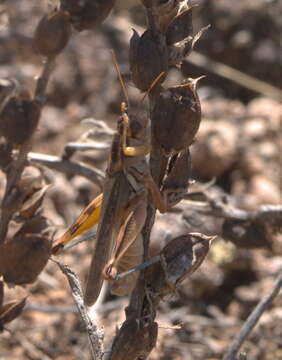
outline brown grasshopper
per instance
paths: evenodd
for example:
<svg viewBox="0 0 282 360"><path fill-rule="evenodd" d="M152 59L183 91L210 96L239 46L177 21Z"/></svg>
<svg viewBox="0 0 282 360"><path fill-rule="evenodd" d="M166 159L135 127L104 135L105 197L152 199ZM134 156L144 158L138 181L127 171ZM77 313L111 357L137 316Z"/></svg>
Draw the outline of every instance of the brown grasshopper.
<svg viewBox="0 0 282 360"><path fill-rule="evenodd" d="M97 238L88 277L85 293L85 303L90 306L95 302L99 294L104 279L110 280L114 279L119 269L125 270L136 264L136 260L142 261L143 251L142 239L140 234L146 218L148 197L149 192L155 205L162 213L166 211L166 203L152 177L145 156L151 150L147 140L147 122L133 115L128 116L125 103L121 103L122 114L118 122L117 132L114 136L111 148L104 187L100 220L97 233ZM115 293L122 294L130 291L127 286L121 287L116 286ZM127 284L132 288L134 284Z"/></svg>

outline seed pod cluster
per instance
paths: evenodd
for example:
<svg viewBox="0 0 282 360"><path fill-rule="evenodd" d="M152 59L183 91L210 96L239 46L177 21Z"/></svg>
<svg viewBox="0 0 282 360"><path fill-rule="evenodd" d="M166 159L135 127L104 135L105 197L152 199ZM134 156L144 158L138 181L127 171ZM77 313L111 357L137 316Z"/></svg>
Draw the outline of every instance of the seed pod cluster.
<svg viewBox="0 0 282 360"><path fill-rule="evenodd" d="M92 29L100 25L107 17L115 4L115 0L61 0L61 10L66 11L70 14L70 20L75 29L79 31Z"/></svg>
<svg viewBox="0 0 282 360"><path fill-rule="evenodd" d="M168 53L164 35L160 33L156 33L149 30L145 31L140 38L135 29L130 41L129 60L132 80L136 87L142 91L147 91L155 80L162 72L166 73L168 69ZM165 77L163 76L160 81L164 81Z"/></svg>
<svg viewBox="0 0 282 360"><path fill-rule="evenodd" d="M6 138L7 142L18 145L22 144L31 137L37 126L40 117L41 111L41 107L36 101L32 100L28 93L25 93L20 96L16 97L12 97L6 104L3 109L0 115L0 134Z"/></svg>
<svg viewBox="0 0 282 360"><path fill-rule="evenodd" d="M157 97L152 112L152 119L153 135L156 141L164 151L167 156L181 151L189 147L192 143L200 125L201 117L201 108L199 99L196 90L196 86L198 79L187 80L185 84L172 87L162 90Z"/></svg>
<svg viewBox="0 0 282 360"><path fill-rule="evenodd" d="M70 18L69 14L65 11L56 11L52 13L43 16L36 28L33 39L33 49L41 55L46 57L51 58L58 55L64 49L67 44L71 34L71 29Z"/></svg>

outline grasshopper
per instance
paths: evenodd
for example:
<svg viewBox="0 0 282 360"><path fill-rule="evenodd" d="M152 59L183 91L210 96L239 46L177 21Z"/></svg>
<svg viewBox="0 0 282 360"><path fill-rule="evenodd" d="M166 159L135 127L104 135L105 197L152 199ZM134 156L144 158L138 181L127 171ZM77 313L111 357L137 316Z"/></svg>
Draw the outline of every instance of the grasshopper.
<svg viewBox="0 0 282 360"><path fill-rule="evenodd" d="M146 219L148 198L149 193L155 206L162 213L167 211L166 201L152 178L145 156L150 152L150 145L148 140L147 127L148 121L137 116L128 115L126 103L121 103L121 116L118 121L117 131L114 135L110 152L103 192L86 207L79 217L63 236L56 240L52 250L54 254L73 238L99 222L95 247L90 267L85 293L85 303L90 306L96 301L102 287L103 279L114 280L119 270L126 270L137 263L142 261L143 253L143 247L142 238L140 234ZM128 278L114 283L114 292L120 295L130 292L134 286L136 274L131 274Z"/></svg>

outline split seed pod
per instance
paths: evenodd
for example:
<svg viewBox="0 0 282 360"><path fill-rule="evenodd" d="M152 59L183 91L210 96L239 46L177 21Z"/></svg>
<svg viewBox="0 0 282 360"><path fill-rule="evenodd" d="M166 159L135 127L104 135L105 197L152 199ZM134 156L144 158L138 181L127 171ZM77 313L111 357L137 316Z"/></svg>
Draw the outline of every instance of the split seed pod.
<svg viewBox="0 0 282 360"><path fill-rule="evenodd" d="M165 194L167 201L169 207L176 205L188 192L189 180L191 176L191 158L190 153L188 148L181 153L173 156L170 161L167 175L163 183L162 193Z"/></svg>
<svg viewBox="0 0 282 360"><path fill-rule="evenodd" d="M100 25L107 17L114 6L115 0L61 0L61 9L68 12L71 16L71 22L75 29L79 31L90 29L92 29Z"/></svg>
<svg viewBox="0 0 282 360"><path fill-rule="evenodd" d="M134 32L130 41L129 60L132 79L135 86L142 91L147 91L155 80L162 72L166 73L168 69L168 54L164 35L160 33L156 34L149 30L145 31L140 38L137 32L133 30ZM161 76L160 82L164 81L165 76Z"/></svg>
<svg viewBox="0 0 282 360"><path fill-rule="evenodd" d="M201 108L199 99L196 90L196 85L199 79L190 79L184 84L162 90L156 100L152 113L152 127L153 135L156 141L162 148L167 155L170 155L182 151L191 145L199 128L201 120Z"/></svg>
<svg viewBox="0 0 282 360"><path fill-rule="evenodd" d="M36 128L40 117L41 111L41 107L38 103L31 99L29 93L25 93L18 97L12 97L7 103L3 109L0 115L0 135L3 135L9 143L20 145L24 143L32 135Z"/></svg>
<svg viewBox="0 0 282 360"><path fill-rule="evenodd" d="M69 16L67 12L60 11L56 11L48 15L43 16L36 28L34 35L33 42L33 47L40 55L48 57L53 57L58 55L66 46L71 34L71 28Z"/></svg>
<svg viewBox="0 0 282 360"><path fill-rule="evenodd" d="M18 85L18 83L14 80L4 79L0 79L0 113L6 104L9 99L14 95L17 89Z"/></svg>
<svg viewBox="0 0 282 360"><path fill-rule="evenodd" d="M12 321L20 315L24 307L26 302L26 298L23 299L18 301L18 300L11 301L3 305L0 304L1 305L0 310L0 333L4 330L4 326L8 323Z"/></svg>
<svg viewBox="0 0 282 360"><path fill-rule="evenodd" d="M43 235L48 225L45 218L41 216L39 216L26 222L14 236L13 238L7 241L0 246L0 274L4 277L4 281L15 284L20 285L34 282L39 274L45 266L51 254L52 241L48 235Z"/></svg>
<svg viewBox="0 0 282 360"><path fill-rule="evenodd" d="M182 12L172 20L168 27L166 31L166 40L168 45L171 45L179 42L182 41L187 38L193 36L192 14L192 7L187 10Z"/></svg>
<svg viewBox="0 0 282 360"><path fill-rule="evenodd" d="M200 233L192 233L180 236L170 241L161 252L161 262L153 266L148 275L148 286L156 296L162 297L170 293L175 291L176 287L186 278L196 271L203 261L208 253L211 242L214 238Z"/></svg>

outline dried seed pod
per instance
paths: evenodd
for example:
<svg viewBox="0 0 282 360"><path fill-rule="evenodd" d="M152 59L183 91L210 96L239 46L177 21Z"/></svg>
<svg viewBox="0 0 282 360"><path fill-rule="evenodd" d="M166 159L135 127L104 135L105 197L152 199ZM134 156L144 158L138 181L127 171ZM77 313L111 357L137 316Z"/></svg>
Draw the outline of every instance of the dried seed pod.
<svg viewBox="0 0 282 360"><path fill-rule="evenodd" d="M47 15L43 16L36 28L34 35L33 42L33 47L40 55L48 57L52 57L56 56L64 49L67 44L71 34L71 28L69 16L68 12L61 11L57 11Z"/></svg>
<svg viewBox="0 0 282 360"><path fill-rule="evenodd" d="M193 33L192 14L192 7L182 12L174 18L168 26L167 30L166 31L166 40L168 45L171 45L184 40L185 39L189 37L192 37Z"/></svg>
<svg viewBox="0 0 282 360"><path fill-rule="evenodd" d="M114 6L115 0L79 0L81 1L73 0L61 0L61 9L66 11L70 14L71 18L71 22L75 29L79 31L90 29L92 29L100 25L107 17Z"/></svg>
<svg viewBox="0 0 282 360"><path fill-rule="evenodd" d="M8 142L15 144L20 145L30 138L35 130L37 126L40 117L41 111L41 107L38 103L31 99L30 100L30 95L26 93L22 93L20 97L12 97L7 103L3 109L0 115L0 135L2 135L6 138Z"/></svg>
<svg viewBox="0 0 282 360"><path fill-rule="evenodd" d="M159 33L157 34L149 30L145 31L140 38L137 32L133 30L134 32L130 40L129 61L132 80L135 86L142 91L147 91L150 87L155 79L163 72L166 73L168 69L168 54L164 35ZM159 81L164 81L165 77L163 75Z"/></svg>
<svg viewBox="0 0 282 360"><path fill-rule="evenodd" d="M24 219L30 218L32 217L37 213L41 206L47 191L50 187L50 185L45 185L40 189L36 191L25 199L21 208L19 212L20 217Z"/></svg>
<svg viewBox="0 0 282 360"><path fill-rule="evenodd" d="M163 183L162 192L166 196L169 207L177 204L188 192L189 180L191 176L191 158L189 149L188 148L179 154L173 156L170 161L167 175Z"/></svg>
<svg viewBox="0 0 282 360"><path fill-rule="evenodd" d="M158 30L165 32L168 25L177 14L181 12L187 8L187 2L180 0L169 0L165 1L155 0L141 0L144 7L149 8L151 13L154 17L154 22Z"/></svg>
<svg viewBox="0 0 282 360"><path fill-rule="evenodd" d="M12 321L20 315L24 307L26 302L26 298L23 299L19 301L18 300L9 302L3 305L0 309L0 333L4 330L4 326L8 323Z"/></svg>
<svg viewBox="0 0 282 360"><path fill-rule="evenodd" d="M48 225L47 221L44 217L40 216L26 222L14 236L14 237L0 246L0 274L4 277L4 281L19 285L20 285L34 282L39 274L45 266L51 254L52 242L48 234L44 235L43 233Z"/></svg>
<svg viewBox="0 0 282 360"><path fill-rule="evenodd" d="M39 215L27 220L26 220L19 230L16 232L15 237L20 237L25 234L42 234L49 235L50 225L46 217L42 216L43 215Z"/></svg>
<svg viewBox="0 0 282 360"><path fill-rule="evenodd" d="M130 319L125 321L119 331L114 341L112 348L110 360L122 360L143 359L147 359L150 353L156 344L158 332L158 324L155 322L144 323L138 320L134 319Z"/></svg>
<svg viewBox="0 0 282 360"><path fill-rule="evenodd" d="M1 79L0 80L0 114L6 103L15 93L18 86L18 84L15 80Z"/></svg>
<svg viewBox="0 0 282 360"><path fill-rule="evenodd" d="M11 162L13 160L12 155L12 151L13 149L10 143L7 143L6 140L2 139L0 141L0 168L4 170L4 169L8 167L8 166Z"/></svg>
<svg viewBox="0 0 282 360"><path fill-rule="evenodd" d="M154 138L164 151L168 155L182 151L191 145L199 128L201 119L201 108L199 99L196 90L196 85L199 79L190 79L184 84L162 90L159 94L155 102L152 112L152 129Z"/></svg>
<svg viewBox="0 0 282 360"><path fill-rule="evenodd" d="M0 280L0 312L1 310L3 305L4 297L4 285L3 281Z"/></svg>
<svg viewBox="0 0 282 360"><path fill-rule="evenodd" d="M51 242L48 236L30 234L26 234L21 237L15 237L2 245L0 251L0 272L3 276L5 281L11 283L19 285L33 283L46 264L51 254Z"/></svg>
<svg viewBox="0 0 282 360"><path fill-rule="evenodd" d="M170 241L161 252L161 262L153 266L149 269L148 280L148 288L157 296L162 297L174 291L177 286L186 278L196 271L205 258L209 250L211 242L214 238L200 233L192 233L180 236Z"/></svg>

